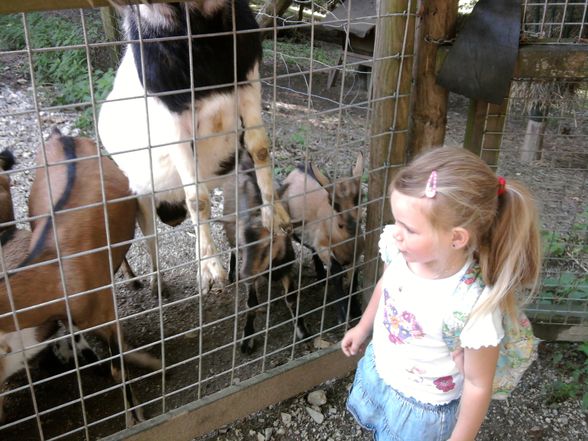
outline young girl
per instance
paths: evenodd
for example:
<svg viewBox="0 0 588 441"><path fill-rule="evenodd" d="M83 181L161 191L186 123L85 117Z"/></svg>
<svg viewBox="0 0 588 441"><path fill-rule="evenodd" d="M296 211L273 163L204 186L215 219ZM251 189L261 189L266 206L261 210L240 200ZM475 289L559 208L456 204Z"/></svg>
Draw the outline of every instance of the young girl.
<svg viewBox="0 0 588 441"><path fill-rule="evenodd" d="M384 228L379 244L385 270L358 325L348 331L340 344L346 356L358 354L371 333L372 339L359 363L347 407L363 427L373 430L375 440L440 441L474 440L484 418L491 398L493 381L498 355L498 344L503 336L502 317L507 314L516 319L518 308L517 293L536 286L541 264L539 233L536 207L529 193L521 184L500 178L478 157L464 149L442 147L424 153L396 175L390 187L390 200L395 223ZM451 353L443 338L443 328L461 319L463 328L460 336L461 350ZM468 296L455 294L463 287L479 284L479 297L467 304Z"/></svg>

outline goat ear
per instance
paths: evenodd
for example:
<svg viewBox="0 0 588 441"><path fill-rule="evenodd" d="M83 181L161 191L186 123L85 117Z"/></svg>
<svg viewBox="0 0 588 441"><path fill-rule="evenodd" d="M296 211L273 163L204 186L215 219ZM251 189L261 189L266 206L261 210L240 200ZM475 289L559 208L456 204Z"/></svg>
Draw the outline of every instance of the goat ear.
<svg viewBox="0 0 588 441"><path fill-rule="evenodd" d="M334 197L335 185L331 183L328 177L323 174L318 167L317 167L311 162L310 166L314 175L316 179L327 192L328 194L329 204L332 205Z"/></svg>
<svg viewBox="0 0 588 441"><path fill-rule="evenodd" d="M49 137L49 139L54 138L58 138L62 136L62 134L58 127L54 126Z"/></svg>
<svg viewBox="0 0 588 441"><path fill-rule="evenodd" d="M288 189L290 184L289 183L285 183L279 187L276 191L276 194L277 198L281 200Z"/></svg>
<svg viewBox="0 0 588 441"><path fill-rule="evenodd" d="M303 220L301 219L291 219L291 224L293 229L297 228L302 226L303 222Z"/></svg>
<svg viewBox="0 0 588 441"><path fill-rule="evenodd" d="M364 163L363 153L362 155L361 151L358 155L355 166L352 170L352 176L355 177L361 177L363 173Z"/></svg>

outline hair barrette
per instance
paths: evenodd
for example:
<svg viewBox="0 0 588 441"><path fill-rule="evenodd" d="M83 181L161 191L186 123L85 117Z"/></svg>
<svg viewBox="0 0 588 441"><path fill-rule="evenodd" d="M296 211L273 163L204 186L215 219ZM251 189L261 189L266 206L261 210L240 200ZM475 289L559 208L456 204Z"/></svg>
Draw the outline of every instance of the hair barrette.
<svg viewBox="0 0 588 441"><path fill-rule="evenodd" d="M437 190L437 173L434 169L430 175L426 185L425 192L425 196L428 198L433 198L436 196Z"/></svg>
<svg viewBox="0 0 588 441"><path fill-rule="evenodd" d="M497 193L498 197L502 196L506 191L506 181L504 177L500 176L498 176L498 183L499 185Z"/></svg>

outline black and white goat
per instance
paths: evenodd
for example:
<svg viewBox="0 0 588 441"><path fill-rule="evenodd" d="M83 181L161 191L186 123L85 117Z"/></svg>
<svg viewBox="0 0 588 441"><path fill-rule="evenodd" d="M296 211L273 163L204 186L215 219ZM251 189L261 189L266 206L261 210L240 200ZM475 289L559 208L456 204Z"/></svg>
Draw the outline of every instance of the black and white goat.
<svg viewBox="0 0 588 441"><path fill-rule="evenodd" d="M99 150L91 139L66 137L56 129L45 144L45 155L41 149L37 154L37 167L29 199L29 215L35 219L31 222L32 234L26 257L14 266L15 261L7 263L0 285L0 340L18 329L39 327L51 321L60 320L67 322L70 316L73 324L83 330L90 329L107 343L111 353L111 374L116 381L121 382L120 353L127 350L124 338L120 336L123 346L119 346L119 331L116 321L114 297L112 291L112 275L119 268L134 236L137 203L131 196L127 179L111 159L99 156ZM161 367L160 361L144 352L124 353L125 360L155 370ZM142 419L141 408L132 408L129 415L131 424ZM129 406L137 406L130 385L125 384ZM54 219L48 216L52 210L55 214ZM61 266L55 259L61 256ZM101 204L106 200L106 208Z"/></svg>
<svg viewBox="0 0 588 441"><path fill-rule="evenodd" d="M360 212L358 207L364 163L363 155L359 152L355 165L351 170L350 176L331 182L314 164L301 165L292 171L285 179L280 190L281 198L294 222L303 226L295 229L295 239L312 250L317 277L322 280L326 278L325 267L333 277L332 281L337 301L337 318L340 323L347 321L347 299L343 284L344 267L356 262L357 257L362 254L363 242L358 226ZM349 301L351 318L355 318L361 315L361 307L355 295ZM352 273L352 294L356 291L357 274Z"/></svg>
<svg viewBox="0 0 588 441"><path fill-rule="evenodd" d="M223 172L222 164L235 156L239 142L239 131L244 129L244 143L256 166L256 178L264 205L262 212L263 226L276 232L290 230L289 216L275 196L270 165L269 140L262 121L259 70L262 54L258 26L246 0L200 0L183 3L128 6L124 8L124 28L129 42L115 77L113 89L101 109L99 117L99 135L104 146L128 177L133 192L144 197L139 199L139 224L146 237L153 268L152 291L157 289L157 262L154 236L155 224L151 194L160 219L171 224L182 221L188 211L195 227L202 289L207 292L214 282L223 283L226 275L210 233L210 205L209 188L222 185L216 178Z"/></svg>
<svg viewBox="0 0 588 441"><path fill-rule="evenodd" d="M284 299L295 323L295 330L297 339L305 339L308 334L302 317L297 317L298 296L295 292L292 273L296 259L290 235L272 235L269 229L264 226L261 217L262 197L255 178L255 165L248 152L241 150L236 178L226 180L223 186L224 201L223 206L224 219L223 224L230 244L233 250L231 254L229 279L233 283L236 279L237 258L236 249L242 259L238 278L245 284L247 292L247 314L241 347L242 352L251 353L254 349L255 318L259 304L257 285L261 277L271 277L272 281L279 280L284 290Z"/></svg>

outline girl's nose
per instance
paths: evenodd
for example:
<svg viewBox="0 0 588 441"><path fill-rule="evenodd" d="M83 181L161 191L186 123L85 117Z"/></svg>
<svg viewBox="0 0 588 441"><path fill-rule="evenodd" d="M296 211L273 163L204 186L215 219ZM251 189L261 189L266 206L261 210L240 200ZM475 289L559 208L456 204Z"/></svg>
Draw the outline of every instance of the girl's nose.
<svg viewBox="0 0 588 441"><path fill-rule="evenodd" d="M401 241L402 239L402 234L400 229L395 223L393 226L393 235L392 233L393 238L397 241Z"/></svg>

